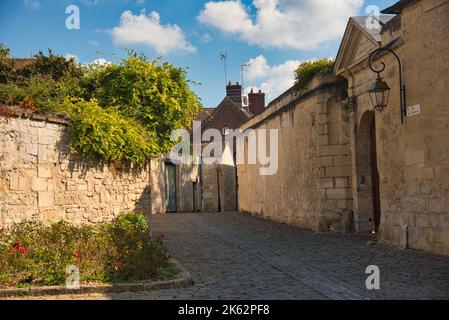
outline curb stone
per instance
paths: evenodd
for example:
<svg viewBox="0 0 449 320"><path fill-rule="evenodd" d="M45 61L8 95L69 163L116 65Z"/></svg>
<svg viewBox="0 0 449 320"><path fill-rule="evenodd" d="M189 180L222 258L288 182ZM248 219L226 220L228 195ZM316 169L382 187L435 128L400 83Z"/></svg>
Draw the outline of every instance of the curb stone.
<svg viewBox="0 0 449 320"><path fill-rule="evenodd" d="M169 280L147 281L143 281L131 283L102 284L96 285L81 285L79 289L69 289L64 286L47 286L23 288L0 289L0 298L27 296L62 295L96 293L109 293L132 292L146 291L162 289L179 288L184 288L192 286L194 283L193 278L189 272L175 259L171 258L169 262L181 271L175 279Z"/></svg>

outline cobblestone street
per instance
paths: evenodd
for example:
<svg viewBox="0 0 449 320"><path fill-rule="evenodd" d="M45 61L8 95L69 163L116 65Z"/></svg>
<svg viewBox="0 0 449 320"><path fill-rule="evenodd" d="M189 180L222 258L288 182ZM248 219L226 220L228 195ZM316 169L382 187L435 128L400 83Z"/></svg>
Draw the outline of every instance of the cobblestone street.
<svg viewBox="0 0 449 320"><path fill-rule="evenodd" d="M449 257L440 256L413 250L405 250L378 244L366 244L373 239L371 235L347 235L328 233L316 233L237 213L203 213L201 214L170 214L153 217L154 236L158 237L162 233L165 237L165 243L171 253L193 276L196 283L193 287L182 289L171 289L140 293L125 293L106 295L97 294L77 296L44 297L48 299L181 299L449 299ZM365 286L366 275L365 270L368 265L377 265L380 269L380 290L368 291Z"/></svg>

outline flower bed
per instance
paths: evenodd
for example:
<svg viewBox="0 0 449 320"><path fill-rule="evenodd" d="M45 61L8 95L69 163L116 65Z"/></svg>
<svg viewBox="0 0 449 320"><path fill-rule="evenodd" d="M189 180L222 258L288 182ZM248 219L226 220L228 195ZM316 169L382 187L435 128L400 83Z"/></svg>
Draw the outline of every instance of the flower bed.
<svg viewBox="0 0 449 320"><path fill-rule="evenodd" d="M88 225L76 226L62 221L48 226L33 220L24 221L6 229L0 229L0 288L35 286L64 285L68 276L67 269L75 267L79 269L81 284L142 281L140 280L156 280L174 276L177 270L169 263L169 256L159 240L155 241L150 238L148 222L142 213L138 213L121 214L112 222L99 225Z"/></svg>

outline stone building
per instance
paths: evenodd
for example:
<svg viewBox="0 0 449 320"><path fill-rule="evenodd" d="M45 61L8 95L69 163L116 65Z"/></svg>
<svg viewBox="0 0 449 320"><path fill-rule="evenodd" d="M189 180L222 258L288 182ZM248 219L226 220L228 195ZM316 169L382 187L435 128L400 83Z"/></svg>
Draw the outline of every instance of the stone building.
<svg viewBox="0 0 449 320"><path fill-rule="evenodd" d="M377 232L380 240L392 244L449 255L449 140L444 138L448 135L449 111L449 0L403 0L384 10L379 20L379 28L369 28L368 17L354 17L349 20L334 66L335 75L314 79L307 90L296 95L290 90L271 103L266 110L243 125L242 129L262 127L279 129L279 170L275 176L260 176L257 172L258 165L243 165L238 167L240 210L315 230L326 230L364 232ZM390 49L396 53L402 66L401 71L394 55L387 53L376 56L373 67L378 68L384 61L385 69L380 75L391 89L389 101L383 112L375 111L367 89L377 76L369 67L368 62L371 54L380 47ZM405 105L407 114L401 124L399 71L405 86Z"/></svg>
<svg viewBox="0 0 449 320"><path fill-rule="evenodd" d="M237 210L237 179L235 161L235 149L223 144L222 146L223 154L221 158L212 164L202 163L198 165L192 164L174 164L166 157L159 164L154 163L153 190L160 190L153 193L152 213L181 212L190 212L201 211L205 212L232 211ZM261 92L250 92L248 96L249 101L248 105L243 104L242 88L239 83L234 84L230 82L226 87L226 95L216 108L206 108L199 113L196 120L201 122L201 133L211 128L219 131L224 142L229 130L233 130L238 128L255 114L260 113L265 107L265 94ZM202 147L208 143L204 142Z"/></svg>

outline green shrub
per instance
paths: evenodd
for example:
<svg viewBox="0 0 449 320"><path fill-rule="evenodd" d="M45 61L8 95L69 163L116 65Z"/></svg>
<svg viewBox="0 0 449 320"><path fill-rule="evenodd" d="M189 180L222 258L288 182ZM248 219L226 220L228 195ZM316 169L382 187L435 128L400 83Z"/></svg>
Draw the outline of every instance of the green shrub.
<svg viewBox="0 0 449 320"><path fill-rule="evenodd" d="M63 221L47 226L35 221L25 221L14 225L9 229L0 231L0 287L36 285L63 285L67 277L66 267L70 265L79 266L81 281L121 282L125 281L159 279L163 275L163 271L169 266L167 253L160 243L152 240L149 234L149 227L143 214L137 213L120 214L114 221L95 226L75 226Z"/></svg>
<svg viewBox="0 0 449 320"><path fill-rule="evenodd" d="M53 54L49 48L47 56L41 51L34 56L34 62L26 65L18 70L17 71L18 76L22 79L37 76L43 76L48 77L56 81L63 81L68 78L73 77L82 77L83 73L82 67L78 66L74 58L67 58L57 54Z"/></svg>
<svg viewBox="0 0 449 320"><path fill-rule="evenodd" d="M173 130L188 127L202 106L200 100L191 90L189 86L192 82L188 80L186 70L159 60L148 61L144 55L130 51L128 57L117 64L102 66L87 66L79 65L73 60L54 54L49 50L48 56L40 52L34 57L34 61L15 71L7 48L0 44L0 105L18 105L45 113L61 113L69 116L71 123L70 146L87 157L93 157L104 162L112 162L120 164L133 164L141 166L151 157L168 152L175 143L170 138Z"/></svg>
<svg viewBox="0 0 449 320"><path fill-rule="evenodd" d="M3 43L0 43L0 57L8 57L10 53L10 49L6 47Z"/></svg>
<svg viewBox="0 0 449 320"><path fill-rule="evenodd" d="M58 82L49 76L37 75L25 79L20 82L11 82L0 84L0 103L8 105L21 105L27 97L30 98L35 106L36 111L44 113L51 113L60 112L65 98L75 89L71 87L72 82Z"/></svg>
<svg viewBox="0 0 449 320"><path fill-rule="evenodd" d="M303 62L299 66L295 71L295 90L300 91L305 90L310 82L313 78L319 75L330 73L333 71L334 59L326 59L324 58L316 60Z"/></svg>

